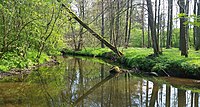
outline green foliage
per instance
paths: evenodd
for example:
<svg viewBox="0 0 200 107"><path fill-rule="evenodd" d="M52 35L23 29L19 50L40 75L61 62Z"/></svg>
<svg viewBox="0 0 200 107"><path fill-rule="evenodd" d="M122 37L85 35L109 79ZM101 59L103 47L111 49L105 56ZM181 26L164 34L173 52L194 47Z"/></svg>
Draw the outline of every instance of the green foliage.
<svg viewBox="0 0 200 107"><path fill-rule="evenodd" d="M42 1L40 0L32 0L26 1L22 0L12 1L5 0L0 3L0 31L0 62L2 62L0 65L0 70L6 71L12 68L21 68L26 67L35 63L36 57L42 53L41 58L38 60L40 64L49 58L44 54L53 55L58 55L60 50L64 47L66 47L65 38L65 34L68 29L66 28L68 21L65 17L65 13L62 9L60 5L57 1L47 0Z"/></svg>
<svg viewBox="0 0 200 107"><path fill-rule="evenodd" d="M142 47L142 32L141 25L135 24L133 29L131 29L131 34L130 43L130 47ZM146 30L144 33L144 38L145 42L144 40L145 43L143 44L148 44L148 43L147 39L148 41L147 37L148 33Z"/></svg>
<svg viewBox="0 0 200 107"><path fill-rule="evenodd" d="M28 51L27 53L27 57L19 56L21 55L16 54L16 52L12 52L11 54L11 52L4 54L0 61L0 71L9 71L11 69L18 68L22 69L23 68L27 68L31 66L32 66L37 63L36 56L37 58L37 51ZM42 53L41 57L39 59L39 63L45 63L43 62L48 61L50 60L49 56L48 56L44 53Z"/></svg>
<svg viewBox="0 0 200 107"><path fill-rule="evenodd" d="M174 30L173 28L172 37L172 47L178 48L179 47L179 43L180 35L179 37L180 33L180 29L179 28L175 28ZM193 34L193 29L189 29L189 45L191 46L195 45L192 43L194 43Z"/></svg>

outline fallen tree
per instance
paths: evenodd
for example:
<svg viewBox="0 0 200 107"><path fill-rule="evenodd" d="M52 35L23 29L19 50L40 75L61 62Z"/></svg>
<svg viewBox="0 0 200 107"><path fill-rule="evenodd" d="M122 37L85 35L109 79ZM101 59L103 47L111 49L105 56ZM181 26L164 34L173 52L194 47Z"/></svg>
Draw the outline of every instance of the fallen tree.
<svg viewBox="0 0 200 107"><path fill-rule="evenodd" d="M79 18L78 17L73 11L64 4L62 4L62 5L70 15L72 19L73 18L74 19L81 25L86 29L87 29L88 33L89 32L104 44L114 52L120 57L124 54L121 52L115 47L106 40L100 35L97 33L92 29L85 23Z"/></svg>

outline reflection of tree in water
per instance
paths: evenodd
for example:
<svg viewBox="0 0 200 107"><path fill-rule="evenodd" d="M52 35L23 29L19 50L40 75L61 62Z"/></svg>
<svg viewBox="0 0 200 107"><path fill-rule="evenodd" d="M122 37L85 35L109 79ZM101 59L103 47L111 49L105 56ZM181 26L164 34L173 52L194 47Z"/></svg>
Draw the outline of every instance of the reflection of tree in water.
<svg viewBox="0 0 200 107"><path fill-rule="evenodd" d="M37 87L32 90L22 88L23 95L27 97L25 98L31 100L29 104L38 104L46 106L86 106L93 106L110 107L108 106L116 107L131 106L148 107L152 106L153 107L157 106L160 107L175 107L179 106L194 107L199 107L199 93L195 93L190 91L182 90L180 88L176 88L170 85L166 85L155 81L152 82L135 76L130 76L127 74L121 74L116 77L108 76L110 67L103 64L96 63L89 61L83 60L78 58L72 59L67 59L65 63L63 63L57 67L52 67L39 69L39 71L29 75L27 81L31 80L32 83L36 83ZM39 98L41 100L34 102L34 100ZM4 94L6 92L0 92ZM33 92L35 94L29 94Z"/></svg>
<svg viewBox="0 0 200 107"><path fill-rule="evenodd" d="M66 85L66 89L62 91L65 94L62 94L63 98L69 105L73 103L73 106L100 106L104 107L111 106L115 107L128 106L140 106L153 107L157 106L161 107L180 106L178 107L192 105L195 107L198 107L199 94L186 91L175 88L169 85L160 85L156 82L150 82L143 79L132 76L128 76L128 74L123 74L118 76L114 78L109 76L105 77L108 73L109 68L103 64L99 64L89 63L80 59L76 58L67 62L68 64L68 70L66 70L68 76L66 80L68 81ZM93 76L95 77L91 77L91 72ZM97 72L95 75L93 72ZM186 98L188 102L186 102Z"/></svg>

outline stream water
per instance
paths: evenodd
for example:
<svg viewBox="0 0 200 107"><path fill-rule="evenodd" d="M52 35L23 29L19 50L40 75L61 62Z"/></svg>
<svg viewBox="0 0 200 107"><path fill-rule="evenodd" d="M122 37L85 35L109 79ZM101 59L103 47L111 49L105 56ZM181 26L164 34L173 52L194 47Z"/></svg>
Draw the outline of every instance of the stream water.
<svg viewBox="0 0 200 107"><path fill-rule="evenodd" d="M150 78L127 74L114 75L110 75L109 70L113 65L105 62L101 60L93 58L80 58L68 57L64 58L60 57L59 60L61 62L59 65L47 67L42 67L28 75L24 75L16 77L10 77L0 80L0 107L69 107L73 106L90 107L200 107L200 81L198 80L183 79L177 78Z"/></svg>

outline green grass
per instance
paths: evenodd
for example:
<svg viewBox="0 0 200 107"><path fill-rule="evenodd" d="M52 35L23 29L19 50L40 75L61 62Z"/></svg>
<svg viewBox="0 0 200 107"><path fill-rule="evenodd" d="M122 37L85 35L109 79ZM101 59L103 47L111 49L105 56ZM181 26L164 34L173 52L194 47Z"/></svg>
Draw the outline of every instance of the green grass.
<svg viewBox="0 0 200 107"><path fill-rule="evenodd" d="M153 50L152 49L140 48L127 48L129 49L120 48L124 55L123 57L117 59L118 62L126 66L131 68L136 67L146 72L156 72L161 75L171 74L169 75L172 76L184 77L193 78L199 78L200 76L200 51L189 50L189 56L188 58L184 58L186 57L180 55L180 53L179 49L175 48L169 49L163 49L163 54L158 57L152 57L149 55L153 54ZM106 48L102 49L103 48L87 48L80 51L75 51L77 52L71 51L65 51L69 54L82 55L87 56L91 56L104 57L109 58L113 60L113 59L117 58L117 54L116 56L110 49ZM110 54L105 54L108 53Z"/></svg>

